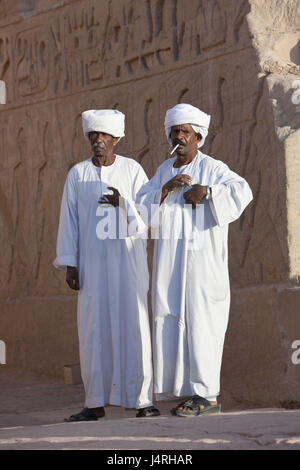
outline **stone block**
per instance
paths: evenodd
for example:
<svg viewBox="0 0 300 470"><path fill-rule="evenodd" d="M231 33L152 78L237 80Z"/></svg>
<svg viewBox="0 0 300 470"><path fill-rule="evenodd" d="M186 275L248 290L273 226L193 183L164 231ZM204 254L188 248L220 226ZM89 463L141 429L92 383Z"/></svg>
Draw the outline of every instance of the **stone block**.
<svg viewBox="0 0 300 470"><path fill-rule="evenodd" d="M74 385L81 384L82 382L81 372L80 368L80 364L71 364L69 365L65 365L64 368L64 383L67 385Z"/></svg>
<svg viewBox="0 0 300 470"><path fill-rule="evenodd" d="M0 322L1 340L5 342L6 348L6 364L44 375L55 376L63 380L64 374L64 365L79 363L78 341L76 311L76 296L66 296L14 299L0 299Z"/></svg>
<svg viewBox="0 0 300 470"><path fill-rule="evenodd" d="M300 339L300 323L299 319L300 305L300 287L288 288L276 286L262 286L258 289L234 289L232 293L232 302L229 323L225 341L221 379L222 401L223 409L266 407L280 407L283 402L300 401L299 385L300 381L300 364L295 364L292 360L293 351L292 345L295 340Z"/></svg>

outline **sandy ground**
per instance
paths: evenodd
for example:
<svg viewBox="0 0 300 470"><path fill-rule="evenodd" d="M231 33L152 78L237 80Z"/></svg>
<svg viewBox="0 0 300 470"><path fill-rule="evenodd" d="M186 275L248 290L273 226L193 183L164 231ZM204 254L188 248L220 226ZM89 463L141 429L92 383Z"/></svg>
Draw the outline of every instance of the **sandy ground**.
<svg viewBox="0 0 300 470"><path fill-rule="evenodd" d="M289 410L281 409L264 409L228 411L215 415L198 418L182 418L170 416L169 409L181 400L156 403L160 408L161 416L153 418L135 418L136 410L110 406L106 407L106 417L94 422L72 423L65 423L64 418L82 409L84 400L83 385L68 385L51 378L38 376L4 366L0 366L0 450L63 450L106 450L105 458L110 458L109 452L115 451L112 455L116 455L123 450L135 452L145 450L153 451L174 450L183 452L205 450L300 450L300 409ZM151 465L150 460L132 466L132 468L155 468L155 462Z"/></svg>

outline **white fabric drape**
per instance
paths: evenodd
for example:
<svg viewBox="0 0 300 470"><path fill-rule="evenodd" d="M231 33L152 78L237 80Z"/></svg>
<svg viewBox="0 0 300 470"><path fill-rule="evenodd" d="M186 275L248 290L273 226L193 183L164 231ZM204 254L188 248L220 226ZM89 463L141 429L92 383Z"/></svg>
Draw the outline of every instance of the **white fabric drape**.
<svg viewBox="0 0 300 470"><path fill-rule="evenodd" d="M82 125L84 134L87 140L89 132L103 132L116 137L120 138L124 137L125 133L125 115L121 112L117 110L106 109L104 110L87 110L82 113Z"/></svg>
<svg viewBox="0 0 300 470"><path fill-rule="evenodd" d="M94 167L91 158L76 165L69 171L63 194L57 244L57 257L53 264L60 269L66 269L66 266L75 266L79 269L80 289L78 296L78 331L79 337L81 370L86 396L85 406L91 408L112 404L127 407L142 408L152 404L152 369L150 332L147 306L148 274L146 247L146 240L137 235L118 239L110 238L100 239L99 234L109 232L109 224L115 227L118 223L121 207L115 208L109 205L101 206L97 202L103 194L108 193L107 187L112 186L118 189L124 202L125 200L133 209L136 193L148 180L141 166L134 160L117 155L114 164L100 168Z"/></svg>
<svg viewBox="0 0 300 470"><path fill-rule="evenodd" d="M219 393L219 381L224 339L228 321L230 298L227 239L228 235L228 224L238 218L252 198L252 192L245 180L229 169L227 165L199 152L190 164L179 168L172 167L176 158L167 159L158 169L154 177L142 187L137 196L137 202L147 206L150 213L151 204L155 205L151 222L154 236L158 237L155 243L153 266L152 305L154 312L154 361L155 375L154 390L158 398L164 398L162 394L180 396L196 394L205 397L216 397ZM161 187L178 173L189 174L192 178L192 184L209 185L212 189L212 200L202 200L195 210L184 208L183 192L191 188L178 189L170 193L159 208ZM168 228L172 236L168 238Z"/></svg>
<svg viewBox="0 0 300 470"><path fill-rule="evenodd" d="M187 123L191 124L196 133L200 133L202 137L198 144L198 148L203 146L208 133L211 116L205 113L198 108L186 103L182 103L175 105L172 109L167 110L164 123L165 127L165 131L168 142L172 145L172 142L170 138L171 127L176 125L187 124Z"/></svg>

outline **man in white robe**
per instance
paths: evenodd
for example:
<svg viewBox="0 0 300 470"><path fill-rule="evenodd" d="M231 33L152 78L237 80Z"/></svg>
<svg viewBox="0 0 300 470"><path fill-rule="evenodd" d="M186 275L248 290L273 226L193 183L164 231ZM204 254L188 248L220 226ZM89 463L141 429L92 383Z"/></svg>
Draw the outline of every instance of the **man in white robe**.
<svg viewBox="0 0 300 470"><path fill-rule="evenodd" d="M93 156L75 165L68 173L62 200L57 243L57 256L53 266L67 271L66 280L71 289L78 290L78 307L77 311L81 372L85 390L85 406L82 411L69 417L66 421L95 420L105 415L104 405L109 404L138 409L137 417L158 416L159 412L152 404L153 385L150 331L147 306L148 272L145 238L142 234L145 228L136 211L134 202L138 191L148 180L143 169L135 160L114 154L114 147L124 134L125 115L117 110L90 110L82 113L83 131L92 148Z"/></svg>
<svg viewBox="0 0 300 470"><path fill-rule="evenodd" d="M230 291L228 269L228 225L239 217L252 198L252 193L246 181L228 168L226 164L202 153L199 149L203 144L208 132L210 117L194 106L186 104L179 104L166 112L165 125L167 139L176 149L176 157L168 159L161 164L153 178L142 187L137 196L137 202L146 206L151 216L152 236L156 238L153 267L152 302L154 314L154 389L157 399L164 399L173 396L189 396L188 400L178 405L171 413L180 416L198 416L221 411L217 400L220 388L220 373L224 339L228 321L230 301Z"/></svg>

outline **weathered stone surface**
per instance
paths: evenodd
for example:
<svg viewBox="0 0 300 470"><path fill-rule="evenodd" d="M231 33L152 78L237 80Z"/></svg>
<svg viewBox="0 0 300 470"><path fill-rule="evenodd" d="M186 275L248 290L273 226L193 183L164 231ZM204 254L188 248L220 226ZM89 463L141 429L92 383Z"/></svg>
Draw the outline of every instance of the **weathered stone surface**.
<svg viewBox="0 0 300 470"><path fill-rule="evenodd" d="M6 343L6 364L33 371L43 375L51 375L63 378L65 364L79 363L78 338L76 326L76 307L75 296L66 296L46 298L42 297L27 297L18 299L0 300L1 324L1 337Z"/></svg>
<svg viewBox="0 0 300 470"><path fill-rule="evenodd" d="M202 7L197 0L189 1L189 9L180 1L127 1L98 3L83 0L79 3L67 2L63 6L47 10L47 23L41 20L44 14L37 14L18 22L10 36L10 27L4 28L0 40L3 49L0 74L7 84L7 104L0 117L2 133L1 152L2 226L2 238L10 242L3 261L3 296L14 296L17 287L20 295L66 293L59 273L54 273L49 280L49 268L54 252L59 203L66 172L70 166L88 156L89 150L82 134L80 116L82 110L93 106L117 107L126 113L126 138L119 143L118 152L132 156L142 163L149 176L167 155L169 147L164 136L163 122L166 109L178 101L189 101L212 114L212 128L204 150L227 162L238 172L247 177L257 197L242 219L232 227L232 245L236 246L232 259L234 282L245 284L287 277L286 254L284 223L278 229L281 241L269 229L270 244L280 244L277 266L261 269L265 252L258 253L256 245L251 244L255 217L266 219L265 206L259 193L262 178L259 166L269 164L257 157L256 148L260 145L259 119L264 117L262 87L257 77L257 65L245 18L250 6L245 1L237 11L234 2L203 2ZM263 135L265 148L271 145L273 128L272 124L269 133ZM276 161L270 163L270 172L274 174ZM264 160L271 158L268 152Z"/></svg>
<svg viewBox="0 0 300 470"><path fill-rule="evenodd" d="M246 289L234 289L232 293L232 303L230 325L226 337L223 360L222 375L222 401L224 410L234 408L274 406L279 406L286 402L299 400L300 367L292 361L293 352L292 345L293 341L300 338L300 329L299 320L300 302L299 287L287 289L279 285L263 286Z"/></svg>
<svg viewBox="0 0 300 470"><path fill-rule="evenodd" d="M2 248L0 270L1 311L0 316L0 338L6 342L8 361L35 370L63 376L63 364L77 362L75 298L65 285L64 274L52 268L62 190L67 171L73 164L88 157L89 150L81 129L81 111L93 107L116 107L126 114L126 136L117 147L118 153L138 159L150 178L161 161L168 157L169 147L164 134L163 122L166 109L179 102L190 102L213 116L211 128L203 151L226 163L250 182L255 198L239 220L232 224L229 237L231 282L234 289L231 318L225 352L223 372L224 384L223 398L231 406L250 403L268 406L270 397L277 405L281 392L286 398L297 395L295 381L299 379L299 367L289 363L290 341L299 337L299 290L296 286L296 277L300 274L299 159L300 54L299 5L298 0L245 0L238 2L231 0L104 0L34 0L30 1L0 0L0 78L7 84L7 104L0 108L0 241ZM294 338L289 334L283 342L280 334L294 321ZM276 385L279 394L269 392Z"/></svg>

